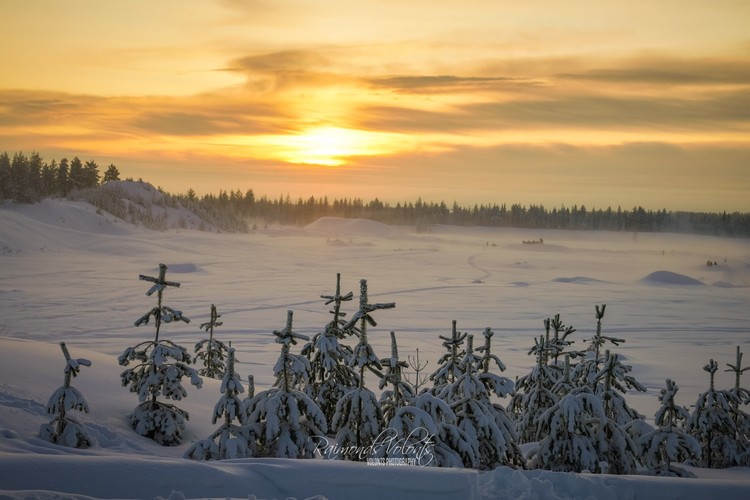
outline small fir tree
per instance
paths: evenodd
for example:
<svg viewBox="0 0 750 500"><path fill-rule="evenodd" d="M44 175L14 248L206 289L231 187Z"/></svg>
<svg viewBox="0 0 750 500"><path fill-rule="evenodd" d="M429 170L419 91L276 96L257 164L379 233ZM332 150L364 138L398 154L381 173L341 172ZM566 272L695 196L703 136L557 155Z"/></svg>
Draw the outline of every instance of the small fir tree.
<svg viewBox="0 0 750 500"><path fill-rule="evenodd" d="M463 372L460 366L460 357L463 353L459 349L463 344L468 334L464 332L462 333L457 331L457 320L452 320L452 327L451 336L447 337L440 335L439 338L443 340L443 346L449 351L438 360L438 368L429 377L433 384L435 392L439 392L441 388L453 382L456 378L460 377Z"/></svg>
<svg viewBox="0 0 750 500"><path fill-rule="evenodd" d="M157 293L157 305L135 322L135 326L147 325L153 316L155 328L155 338L128 348L119 356L118 361L121 366L128 366L135 361L135 365L121 372L122 385L129 388L130 392L137 393L140 403L130 415L130 426L139 434L150 438L163 445L176 445L181 443L185 422L189 417L187 412L174 405L157 400L160 394L167 399L180 400L188 394L182 384L182 377L189 377L192 384L200 388L203 382L196 370L188 366L191 360L190 356L185 348L173 342L159 338L161 325L175 321L190 322L181 312L162 304L164 290L168 287L180 287L179 283L165 280L167 265L161 264L158 278L140 275L141 280L153 283L146 295Z"/></svg>
<svg viewBox="0 0 750 500"><path fill-rule="evenodd" d="M741 451L736 440L737 430L733 411L737 403L735 395L730 391L716 390L715 385L715 374L718 369L718 363L712 359L703 368L710 375L710 385L708 390L699 395L692 412L686 423L685 430L700 442L702 460L701 465L710 468L719 468L728 467L741 460Z"/></svg>
<svg viewBox="0 0 750 500"><path fill-rule="evenodd" d="M692 473L674 465L673 462L682 462L691 461L696 464L700 461L701 451L700 445L697 440L684 431L683 426L689 417L689 411L684 407L676 404L674 399L679 387L670 379L666 379L666 388L660 391L659 400L661 404L655 415L655 423L658 427L640 438L639 442L643 462L652 474L662 476L695 477Z"/></svg>
<svg viewBox="0 0 750 500"><path fill-rule="evenodd" d="M514 390L514 384L511 380L490 371L490 367L494 364L497 369L502 372L506 370L506 366L497 355L493 354L491 340L494 333L488 326L483 332L485 340L484 345L476 349L483 354L479 363L481 367L478 377L489 391L499 397L505 397Z"/></svg>
<svg viewBox="0 0 750 500"><path fill-rule="evenodd" d="M735 386L730 390L734 399L733 415L736 429L736 439L738 450L738 459L734 465L746 466L750 466L750 415L742 410L740 406L742 404L746 405L750 403L750 392L741 386L741 376L745 371L750 370L750 366L742 367L742 360L743 354L740 349L740 346L736 346L736 361L734 365L727 363L728 369L724 371L735 373Z"/></svg>
<svg viewBox="0 0 750 500"><path fill-rule="evenodd" d="M623 364L619 355L613 354L606 350L602 368L596 375L594 379L596 384L596 394L602 398L605 412L609 418L615 421L618 425L623 426L638 418L643 420L644 416L628 406L624 396L628 389L634 389L640 392L646 392L646 388L628 373L632 370L632 366Z"/></svg>
<svg viewBox="0 0 750 500"><path fill-rule="evenodd" d="M348 364L352 355L352 349L341 342L352 332L343 328L347 324L342 318L347 314L341 311L341 303L352 300L352 291L345 295L341 295L340 274L337 274L336 291L334 295L325 295L320 297L326 300L326 305L334 304L330 312L333 316L332 320L326 325L324 331L315 335L302 349L302 354L308 358L311 368L311 376L305 392L318 404L325 415L328 422L332 421L338 401L348 392L357 385L357 374Z"/></svg>
<svg viewBox="0 0 750 500"><path fill-rule="evenodd" d="M639 450L627 432L607 416L601 400L589 387L584 386L575 389L561 398L558 402L539 417L538 433L539 445L530 462L530 467L558 471L628 474L636 472Z"/></svg>
<svg viewBox="0 0 750 500"><path fill-rule="evenodd" d="M235 351L232 347L228 349L227 364L220 388L222 395L214 408L212 423L216 425L217 419L223 419L222 425L207 438L193 443L184 456L188 458L199 460L215 460L253 457L255 440L247 426L247 415L243 410L243 406L240 396L244 391L240 378L235 371Z"/></svg>
<svg viewBox="0 0 750 500"><path fill-rule="evenodd" d="M484 470L491 470L502 465L523 466L523 456L516 443L515 427L500 405L492 403L489 392L479 377L477 368L481 358L473 353L473 336L468 335L464 355L460 362L462 374L443 389L438 396L452 407L456 416L458 427L465 432L469 439L478 443L478 464L464 463L468 467L474 467Z"/></svg>
<svg viewBox="0 0 750 500"><path fill-rule="evenodd" d="M290 309L287 313L286 325L284 329L274 331L275 341L281 345L281 353L274 367L275 383L271 389L258 393L251 399L245 401L244 409L250 431L256 436L258 448L258 456L271 456L279 458L312 458L316 451L316 438L324 436L328 429L324 414L315 402L298 388L309 378L310 364L304 356L290 353L290 345L296 345L298 340L310 339L293 331L293 313Z"/></svg>
<svg viewBox="0 0 750 500"><path fill-rule="evenodd" d="M545 336L540 336L528 353L536 355L536 364L530 373L518 379L515 385L515 391L512 395L508 410L515 416L517 436L522 444L537 441L539 417L558 402L559 398L553 389L559 378L557 366L548 365L549 353L548 343Z"/></svg>
<svg viewBox="0 0 750 500"><path fill-rule="evenodd" d="M390 385L391 389L383 391L381 395L380 402L384 420L387 422L392 419L399 409L407 405L411 399L415 396L411 385L405 381L402 375L403 369L408 368L409 364L399 359L395 332L391 330L391 357L380 359L381 365L385 367L386 371L384 375L380 380L379 388L383 390L386 385Z"/></svg>
<svg viewBox="0 0 750 500"><path fill-rule="evenodd" d="M209 333L209 338L201 340L195 344L195 352L196 364L201 360L204 366L198 370L199 375L214 378L223 378L225 369L225 361L229 347L224 343L214 338L214 328L221 326L223 323L217 319L222 316L216 312L218 311L213 303L211 307L210 320L199 327Z"/></svg>
<svg viewBox="0 0 750 500"><path fill-rule="evenodd" d="M91 366L91 361L83 358L72 359L65 344L61 341L60 346L66 361L64 372L64 384L55 391L49 399L46 407L47 413L55 415L51 422L42 425L40 429L40 437L46 441L63 446L78 448L89 447L91 439L83 425L66 413L70 410L77 410L88 414L89 410L87 402L78 390L70 385L71 377L75 377L80 371L80 366Z"/></svg>
<svg viewBox="0 0 750 500"><path fill-rule="evenodd" d="M591 342L582 362L577 365L574 374L574 378L578 381L577 386L588 385L593 389L596 390L596 379L603 361L601 355L601 348L608 342L616 346L626 341L623 339L611 336L602 335L602 320L604 316L606 308L606 303L600 306L595 304L595 317L597 321L595 336L583 342Z"/></svg>
<svg viewBox="0 0 750 500"><path fill-rule="evenodd" d="M364 460L369 457L364 452L373 444L380 434L384 426L382 411L376 395L365 386L364 373L366 368L382 378L382 366L367 338L367 325L376 326L377 324L371 314L375 310L395 308L395 303L369 304L368 299L367 280L360 280L360 303L359 310L345 326L345 329L355 328L356 322L360 322L359 331L359 342L355 348L349 366L359 371L358 385L343 396L337 404L331 427L336 434L335 442L344 452L338 457L358 461Z"/></svg>

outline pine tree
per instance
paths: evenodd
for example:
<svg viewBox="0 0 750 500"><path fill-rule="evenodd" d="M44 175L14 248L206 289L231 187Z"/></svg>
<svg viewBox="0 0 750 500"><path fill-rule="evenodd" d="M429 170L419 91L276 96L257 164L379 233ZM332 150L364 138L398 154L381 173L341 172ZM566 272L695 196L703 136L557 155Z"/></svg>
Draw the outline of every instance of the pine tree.
<svg viewBox="0 0 750 500"><path fill-rule="evenodd" d="M187 376L193 385L200 388L203 383L196 370L188 366L191 360L190 356L185 348L173 342L159 338L162 323L170 323L174 321L191 321L179 311L162 304L164 290L168 287L179 287L180 283L165 280L167 265L159 264L159 278L142 275L138 276L141 280L153 283L146 296L157 293L157 305L135 322L135 326L147 325L153 316L155 328L155 338L127 348L118 358L119 365L128 366L135 360L138 364L121 372L122 385L128 387L131 392L137 393L140 403L130 415L130 424L137 433L150 438L163 445L171 446L179 444L182 439L181 434L185 427L185 422L189 417L187 412L171 404L159 401L159 393L167 399L180 400L188 394L182 385L182 377Z"/></svg>
<svg viewBox="0 0 750 500"><path fill-rule="evenodd" d="M352 300L353 295L352 291L342 296L340 284L340 274L337 273L336 291L334 295L325 295L320 297L326 300L326 305L333 303L333 308L330 312L334 317L325 327L323 332L317 334L303 347L302 352L310 361L311 375L306 392L320 407L325 415L328 422L332 421L338 401L348 392L357 386L357 374L348 364L352 355L352 349L341 342L352 332L344 330L345 322L342 318L347 314L341 311L341 303Z"/></svg>
<svg viewBox="0 0 750 500"><path fill-rule="evenodd" d="M193 443L183 456L199 460L215 460L253 457L255 450L255 438L252 434L250 428L246 426L247 418L240 396L244 391L240 378L235 371L235 350L231 347L228 352L227 365L220 388L222 395L215 406L212 418L212 424L216 423L219 418L223 419L222 425L207 438ZM234 423L235 419L239 424Z"/></svg>
<svg viewBox="0 0 750 500"><path fill-rule="evenodd" d="M666 388L660 391L659 400L661 404L655 415L655 423L658 427L640 438L639 443L641 450L642 460L652 474L663 476L694 477L692 473L673 465L673 462L680 462L691 461L695 463L700 462L701 449L697 440L684 431L683 426L689 417L689 412L685 407L677 405L674 399L679 387L670 379L666 379Z"/></svg>
<svg viewBox="0 0 750 500"><path fill-rule="evenodd" d="M310 339L293 331L293 313L290 309L287 313L287 319L285 329L273 331L277 343L281 344L281 353L274 367L276 381L273 388L259 393L244 403L244 409L250 430L257 440L258 456L271 456L281 458L312 458L317 450L316 439L325 436L328 426L324 415L316 403L298 388L309 378L310 365L305 356L290 354L290 345L296 345L298 340Z"/></svg>
<svg viewBox="0 0 750 500"><path fill-rule="evenodd" d="M692 412L686 423L685 430L700 442L702 461L702 465L709 468L721 468L730 466L741 460L741 451L735 438L737 431L733 410L737 402L735 395L730 391L716 390L715 385L715 374L718 369L718 363L712 359L703 368L710 375L710 385L708 390L699 395Z"/></svg>
<svg viewBox="0 0 750 500"><path fill-rule="evenodd" d="M200 328L206 330L209 334L209 338L201 340L195 344L195 361L197 365L199 360L203 362L204 367L198 370L199 375L215 378L220 378L224 376L225 366L224 362L229 348L226 344L214 338L214 328L221 326L223 323L217 319L222 316L216 312L218 311L213 303L211 307L210 320L200 325Z"/></svg>
<svg viewBox="0 0 750 500"><path fill-rule="evenodd" d="M75 377L80 371L80 366L91 366L91 361L83 358L72 359L65 344L61 341L60 346L66 361L64 372L64 384L51 395L46 406L47 413L55 415L51 422L40 427L40 438L52 443L70 447L80 448L89 447L91 439L83 425L68 415L66 411L77 410L88 414L89 410L88 403L78 390L70 385L71 377Z"/></svg>
<svg viewBox="0 0 750 500"><path fill-rule="evenodd" d="M395 308L395 303L369 304L368 299L367 281L363 279L360 283L360 308L343 328L347 330L355 328L357 322L361 322L358 331L360 339L352 354L350 366L359 371L358 385L343 396L338 402L331 426L336 435L335 444L345 452L339 458L361 461L367 458L365 451L374 444L383 429L384 422L381 407L375 394L365 387L364 372L366 368L382 378L382 366L367 339L367 325L376 326L377 324L371 314L375 310Z"/></svg>

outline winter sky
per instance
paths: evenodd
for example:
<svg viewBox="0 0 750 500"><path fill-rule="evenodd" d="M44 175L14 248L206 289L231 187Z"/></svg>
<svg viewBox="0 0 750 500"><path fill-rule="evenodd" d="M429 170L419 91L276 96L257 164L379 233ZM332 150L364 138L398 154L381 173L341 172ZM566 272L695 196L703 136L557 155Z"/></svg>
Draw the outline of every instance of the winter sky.
<svg viewBox="0 0 750 500"><path fill-rule="evenodd" d="M124 176L142 177L172 192L247 189L266 195L354 197L392 201L423 199L467 204L492 202L599 207L750 211L750 3L745 0L638 0L622 1L584 0L392 0L370 1L346 0L134 0L111 2L95 0L2 0L0 8L0 151L39 151L46 160L76 156L118 166Z"/></svg>

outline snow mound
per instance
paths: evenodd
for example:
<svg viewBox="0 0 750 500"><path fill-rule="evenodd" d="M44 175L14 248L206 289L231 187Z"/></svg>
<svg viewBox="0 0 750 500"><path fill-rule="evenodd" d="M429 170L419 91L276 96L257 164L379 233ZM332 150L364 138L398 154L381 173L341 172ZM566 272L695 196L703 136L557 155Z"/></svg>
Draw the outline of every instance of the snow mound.
<svg viewBox="0 0 750 500"><path fill-rule="evenodd" d="M580 284L597 283L601 283L604 281L593 278L585 276L576 276L574 277L559 277L552 280L553 282L566 283Z"/></svg>
<svg viewBox="0 0 750 500"><path fill-rule="evenodd" d="M668 271L656 271L644 277L641 281L648 284L667 285L704 285L704 283L689 276Z"/></svg>
<svg viewBox="0 0 750 500"><path fill-rule="evenodd" d="M350 219L335 217L322 217L306 226L306 230L313 232L321 233L329 236L352 235L379 237L387 237L392 235L393 229L388 225L378 222L366 219Z"/></svg>

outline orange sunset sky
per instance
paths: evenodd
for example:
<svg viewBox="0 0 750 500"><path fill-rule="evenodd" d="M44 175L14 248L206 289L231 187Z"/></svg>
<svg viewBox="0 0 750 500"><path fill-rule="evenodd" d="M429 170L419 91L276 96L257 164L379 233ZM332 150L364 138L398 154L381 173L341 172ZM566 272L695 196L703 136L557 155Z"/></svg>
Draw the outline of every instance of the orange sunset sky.
<svg viewBox="0 0 750 500"><path fill-rule="evenodd" d="M466 205L488 202L623 208L642 207L673 210L750 211L750 2L743 0L567 0L392 0L370 1L344 0L1 0L0 5L0 152L39 151L46 160L77 157L107 165L115 162L123 176L140 177L176 194L192 187L199 193L251 188L259 195L357 197L395 202L421 199Z"/></svg>

